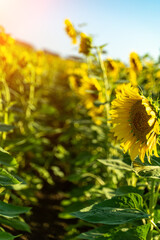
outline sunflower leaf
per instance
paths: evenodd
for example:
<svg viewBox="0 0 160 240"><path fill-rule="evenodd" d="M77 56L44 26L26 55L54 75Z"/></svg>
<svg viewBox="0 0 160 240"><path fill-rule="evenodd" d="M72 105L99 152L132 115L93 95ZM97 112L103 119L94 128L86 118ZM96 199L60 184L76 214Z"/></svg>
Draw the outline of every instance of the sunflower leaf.
<svg viewBox="0 0 160 240"><path fill-rule="evenodd" d="M132 167L129 165L123 162L122 160L118 159L105 159L107 160L102 159L98 159L99 162L107 166L119 169L121 169L129 171L133 171Z"/></svg>
<svg viewBox="0 0 160 240"><path fill-rule="evenodd" d="M136 174L139 176L147 178L156 179L160 179L160 166L157 160L158 159L160 158L157 158L153 157L152 156L151 161L152 164L151 164L145 159L146 160L143 164L139 159L135 159L137 160L133 162L133 168Z"/></svg>
<svg viewBox="0 0 160 240"><path fill-rule="evenodd" d="M83 220L87 221L91 223L101 223L111 225L115 225L122 224L133 221L138 220L149 217L149 215L142 211L143 207L143 201L142 197L138 194L134 193L129 193L129 194L118 196L113 197L112 199L106 200L100 203L92 205L79 211L75 212L74 211L71 215L79 218Z"/></svg>
<svg viewBox="0 0 160 240"><path fill-rule="evenodd" d="M106 240L104 239L113 240L121 240L125 239L136 240L134 239L141 240L145 240L147 236L150 225L151 224L147 224L145 225L141 225L137 227L131 228L127 228L119 226L102 226L93 230L83 233L78 236L78 238L82 239L93 240Z"/></svg>

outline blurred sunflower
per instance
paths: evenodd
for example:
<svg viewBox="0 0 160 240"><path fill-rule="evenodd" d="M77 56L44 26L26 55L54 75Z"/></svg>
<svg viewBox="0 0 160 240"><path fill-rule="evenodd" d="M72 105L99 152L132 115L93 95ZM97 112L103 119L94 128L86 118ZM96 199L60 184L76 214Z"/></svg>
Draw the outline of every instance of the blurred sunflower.
<svg viewBox="0 0 160 240"><path fill-rule="evenodd" d="M69 74L69 82L71 89L72 89L78 94L84 95L84 91L82 90L81 91L81 86L82 88L83 89L82 85L83 85L86 78L88 79L87 74L88 67L87 64L83 63L79 65L79 67L72 66L72 67L67 70L68 76Z"/></svg>
<svg viewBox="0 0 160 240"><path fill-rule="evenodd" d="M75 44L77 43L77 35L76 31L74 27L68 18L67 20L66 18L65 23L65 30L69 37L72 39L72 43Z"/></svg>
<svg viewBox="0 0 160 240"><path fill-rule="evenodd" d="M102 93L102 88L97 79L93 78L89 78L86 76L83 81L83 85L81 86L80 93L84 96L83 100L84 104L87 109L95 108L95 103L102 102L104 102L105 101Z"/></svg>
<svg viewBox="0 0 160 240"><path fill-rule="evenodd" d="M158 157L157 150L157 137L159 133L159 126L156 113L153 107L147 98L139 94L138 88L134 87L130 84L122 84L120 89L116 92L116 99L112 103L112 108L110 112L111 116L112 122L114 126L112 130L116 138L122 142L121 146L123 147L124 152L128 151L131 157L131 159L133 162L138 155L140 159L144 163L144 158L146 153L149 163L150 161L150 155L154 154Z"/></svg>
<svg viewBox="0 0 160 240"><path fill-rule="evenodd" d="M131 68L128 69L129 75L129 80L133 86L137 86L138 85L137 80L137 75L135 71Z"/></svg>
<svg viewBox="0 0 160 240"><path fill-rule="evenodd" d="M80 45L79 49L79 53L84 53L82 54L89 55L90 53L90 52L92 45L92 38L88 36L84 33L81 33Z"/></svg>
<svg viewBox="0 0 160 240"><path fill-rule="evenodd" d="M14 40L10 35L5 33L5 29L1 26L0 27L0 45L10 45L14 44L15 41Z"/></svg>
<svg viewBox="0 0 160 240"><path fill-rule="evenodd" d="M159 69L156 73L156 78L159 79L160 79L160 71Z"/></svg>
<svg viewBox="0 0 160 240"><path fill-rule="evenodd" d="M108 77L110 77L114 80L112 81L116 81L118 78L120 70L120 66L119 62L117 62L110 58L109 58L105 61L105 65L107 72Z"/></svg>
<svg viewBox="0 0 160 240"><path fill-rule="evenodd" d="M131 53L130 54L130 65L132 69L136 72L141 72L142 70L142 64L137 53L133 52Z"/></svg>
<svg viewBox="0 0 160 240"><path fill-rule="evenodd" d="M78 94L80 94L80 89L83 83L83 78L79 75L75 75L77 74L69 76L69 82L71 89L72 89Z"/></svg>

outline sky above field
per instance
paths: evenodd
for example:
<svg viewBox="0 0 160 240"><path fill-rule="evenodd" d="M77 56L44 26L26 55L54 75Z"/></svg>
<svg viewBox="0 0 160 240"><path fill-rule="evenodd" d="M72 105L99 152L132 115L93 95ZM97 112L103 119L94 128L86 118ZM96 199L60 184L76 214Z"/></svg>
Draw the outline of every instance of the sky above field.
<svg viewBox="0 0 160 240"><path fill-rule="evenodd" d="M137 52L141 56L148 53L157 60L157 58L160 52L160 0L100 0L0 0L0 23L10 35L19 40L25 41L33 45L38 49L46 49L61 54L62 56L73 55L77 55L78 48L72 45L71 41L64 31L64 19L69 18L76 28L80 24L85 23L85 25L79 29L89 35L90 33L94 38L95 45L109 44L106 48L109 57L127 62L130 52L133 51Z"/></svg>

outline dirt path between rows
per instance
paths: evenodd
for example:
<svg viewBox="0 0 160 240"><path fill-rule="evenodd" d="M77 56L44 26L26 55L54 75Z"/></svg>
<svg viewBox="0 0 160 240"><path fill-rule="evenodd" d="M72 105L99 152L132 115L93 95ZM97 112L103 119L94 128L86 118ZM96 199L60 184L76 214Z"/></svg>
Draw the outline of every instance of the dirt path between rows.
<svg viewBox="0 0 160 240"><path fill-rule="evenodd" d="M28 240L58 240L65 239L65 235L66 231L65 229L67 225L72 224L73 224L73 219L62 219L58 218L58 214L63 211L63 209L61 205L61 201L66 198L65 197L65 193L71 188L71 184L67 182L55 182L55 186L51 186L48 184L44 184L44 186L42 190L37 192L36 196L38 200L37 204L32 206L32 212L31 216L25 221L29 224L31 228L31 233L24 233L24 235L19 239Z"/></svg>

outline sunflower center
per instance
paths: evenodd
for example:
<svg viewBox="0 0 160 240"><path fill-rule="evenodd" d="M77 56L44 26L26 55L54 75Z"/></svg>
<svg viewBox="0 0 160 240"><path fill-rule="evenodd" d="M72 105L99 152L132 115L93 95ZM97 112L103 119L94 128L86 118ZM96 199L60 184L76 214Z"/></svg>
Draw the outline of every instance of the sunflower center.
<svg viewBox="0 0 160 240"><path fill-rule="evenodd" d="M133 105L130 112L130 122L133 135L135 135L137 139L137 140L141 140L142 142L146 142L146 135L150 132L153 127L153 126L150 127L148 123L148 119L149 120L151 116L147 114L146 110L144 106L143 104L142 106L142 101L140 100L133 104Z"/></svg>
<svg viewBox="0 0 160 240"><path fill-rule="evenodd" d="M114 71L114 66L110 63L112 62L108 61L108 66L107 66L109 71Z"/></svg>
<svg viewBox="0 0 160 240"><path fill-rule="evenodd" d="M135 59L133 57L132 61L133 67L136 72L138 69L138 67Z"/></svg>
<svg viewBox="0 0 160 240"><path fill-rule="evenodd" d="M135 128L139 131L143 131L146 127L146 121L147 119L145 115L143 114L145 113L140 112L136 112L133 119L132 118L132 122Z"/></svg>
<svg viewBox="0 0 160 240"><path fill-rule="evenodd" d="M78 88L82 86L82 82L80 78L76 77L75 82L77 88Z"/></svg>
<svg viewBox="0 0 160 240"><path fill-rule="evenodd" d="M92 101L96 101L98 98L98 91L96 87L97 86L91 85L89 90L87 91L90 95L92 99Z"/></svg>

